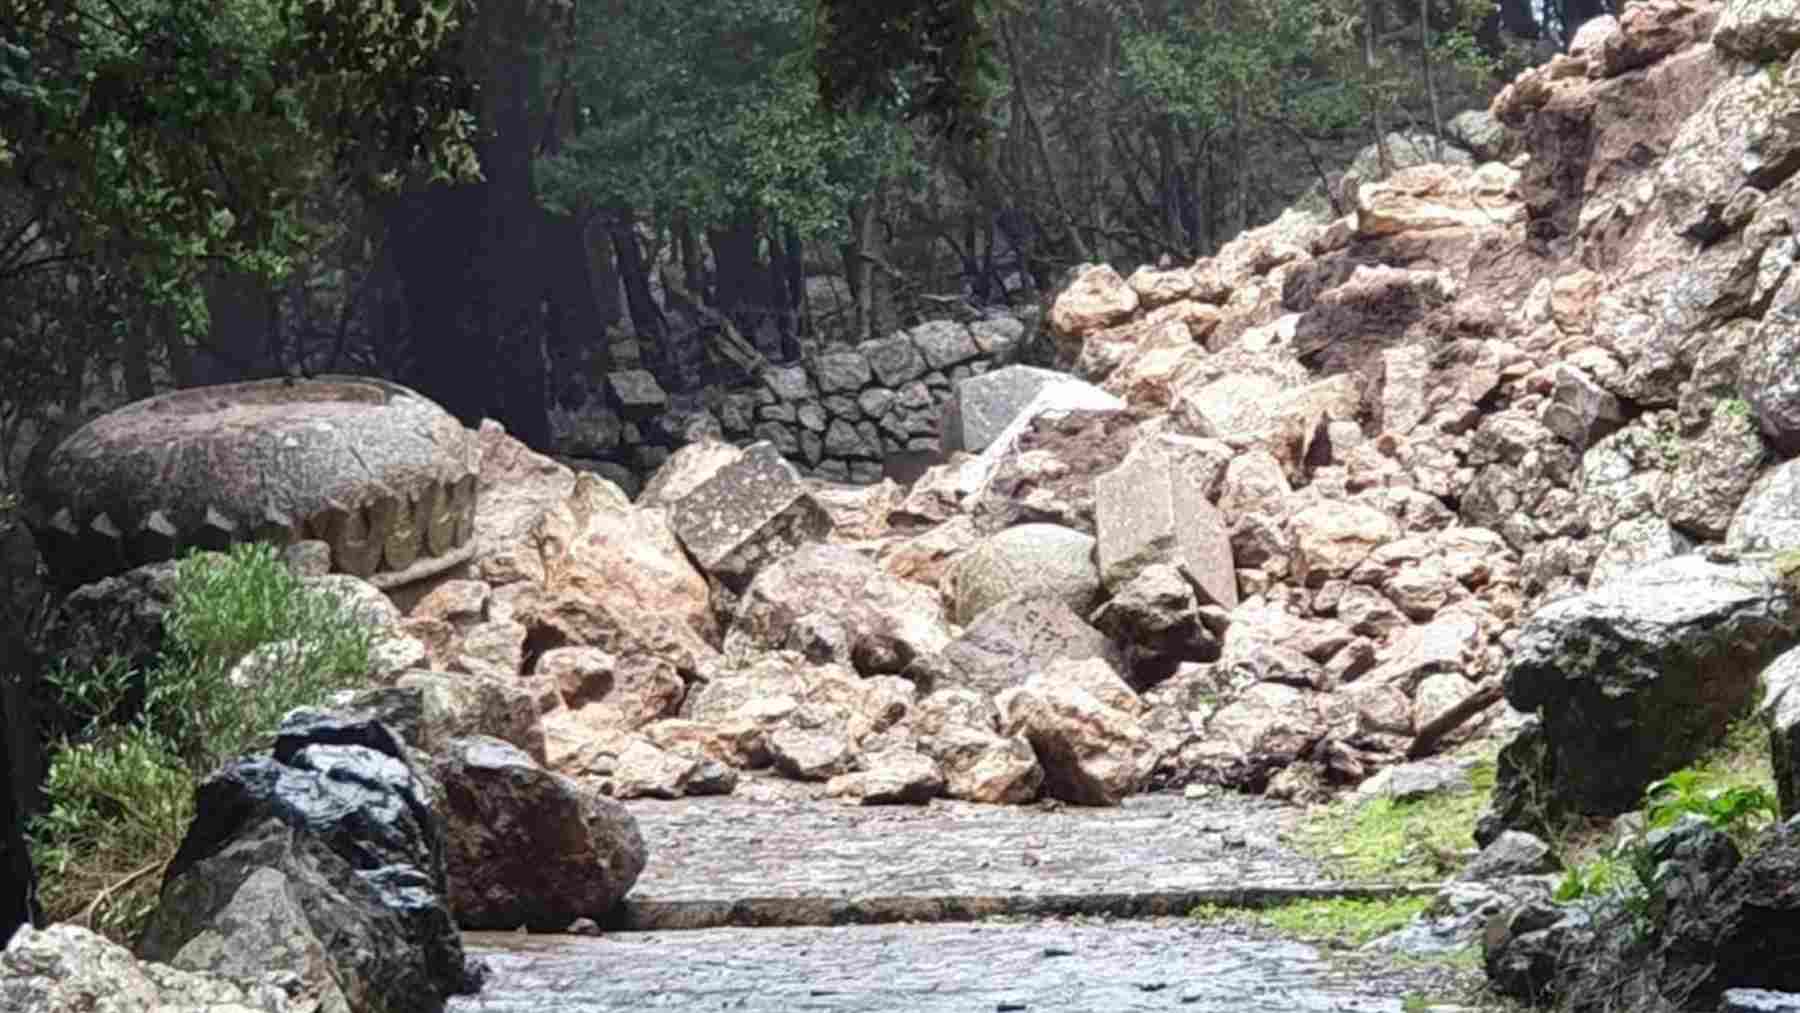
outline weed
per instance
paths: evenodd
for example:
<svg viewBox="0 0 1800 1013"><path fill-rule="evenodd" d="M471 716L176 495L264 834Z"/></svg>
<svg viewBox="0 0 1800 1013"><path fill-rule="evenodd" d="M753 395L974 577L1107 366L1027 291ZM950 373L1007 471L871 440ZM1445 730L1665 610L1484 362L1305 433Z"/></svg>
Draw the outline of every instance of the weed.
<svg viewBox="0 0 1800 1013"><path fill-rule="evenodd" d="M1205 922L1262 926L1289 937L1307 940L1327 940L1353 947L1361 945L1404 926L1417 917L1431 903L1427 896L1380 899L1336 898L1294 901L1263 909L1231 908L1203 904L1190 912L1190 917Z"/></svg>
<svg viewBox="0 0 1800 1013"><path fill-rule="evenodd" d="M52 919L80 921L118 941L130 941L153 909L162 868L174 854L193 816L193 785L223 761L255 747L291 708L316 703L332 690L361 683L368 677L370 638L367 628L336 597L306 589L268 546L239 546L229 556L195 555L181 562L164 627L170 646L143 677L116 660L87 672L54 667L44 678L58 708L75 720L75 731L54 747L46 786L49 808L29 828L45 911ZM260 668L256 685L232 685L232 668L245 654L271 642L287 645Z"/></svg>
<svg viewBox="0 0 1800 1013"><path fill-rule="evenodd" d="M1462 853L1472 840L1474 826L1494 785L1494 759L1486 755L1471 766L1469 791L1408 801L1380 798L1357 803L1348 799L1332 804L1298 831L1297 842L1340 875L1354 879L1378 879L1403 882L1436 881L1462 863Z"/></svg>

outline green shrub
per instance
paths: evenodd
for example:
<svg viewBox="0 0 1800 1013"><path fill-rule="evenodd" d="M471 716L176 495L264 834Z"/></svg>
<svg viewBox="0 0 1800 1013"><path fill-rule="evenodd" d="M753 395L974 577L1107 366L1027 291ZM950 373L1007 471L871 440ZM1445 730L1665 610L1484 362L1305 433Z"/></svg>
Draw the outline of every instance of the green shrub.
<svg viewBox="0 0 1800 1013"><path fill-rule="evenodd" d="M55 667L43 677L57 707L79 723L78 729L53 747L46 792L50 807L30 827L45 913L55 920L77 919L119 941L130 942L154 906L163 866L175 852L191 821L194 784L223 762L261 744L288 710L318 702L331 691L367 682L371 633L335 596L307 589L266 545L236 546L229 555L195 554L182 561L164 625L168 646L153 668L141 676L117 660L87 672ZM287 644L244 685L232 685L231 670L250 651L274 643Z"/></svg>

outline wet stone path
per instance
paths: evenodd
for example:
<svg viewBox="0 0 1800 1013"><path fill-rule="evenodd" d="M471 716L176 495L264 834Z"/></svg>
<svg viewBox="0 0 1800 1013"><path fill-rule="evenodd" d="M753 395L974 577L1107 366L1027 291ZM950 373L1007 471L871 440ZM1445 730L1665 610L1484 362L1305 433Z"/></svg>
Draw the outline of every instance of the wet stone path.
<svg viewBox="0 0 1800 1013"><path fill-rule="evenodd" d="M1179 919L1092 924L1059 921L709 930L617 935L595 938L469 934L469 952L487 961L493 974L482 996L452 1001L451 1013L594 1013L617 1010L728 1010L749 1013L989 1013L993 1011L1194 1011L1198 1013L1400 1013L1409 981L1344 972L1311 947L1283 940L1251 938Z"/></svg>
<svg viewBox="0 0 1800 1013"><path fill-rule="evenodd" d="M1398 1013L1419 972L1389 965L1352 971L1309 945L1184 917L1197 904L1258 906L1302 896L1370 896L1391 888L1335 882L1283 841L1297 809L1235 794L1189 800L1177 795L1139 796L1113 809L984 806L940 800L923 807L854 807L832 801L759 795L753 787L747 796L629 803L649 847L649 864L620 911L597 937L468 933L465 946L491 970L482 994L452 1001L452 1013L597 1013L615 1010L724 1010L783 1013L1191 1010L1203 1013Z"/></svg>
<svg viewBox="0 0 1800 1013"><path fill-rule="evenodd" d="M1000 915L1106 915L1138 917L1184 913L1199 903L1255 905L1317 895L1366 896L1388 892L1378 885L1333 883L1314 862L1282 843L1282 830L1297 817L1294 808L1239 795L1189 800L1175 794L1132 797L1117 809L988 806L940 800L923 807L852 807L829 801L759 801L730 798L630 803L650 851L649 864L609 929L693 929L729 926L961 921Z"/></svg>

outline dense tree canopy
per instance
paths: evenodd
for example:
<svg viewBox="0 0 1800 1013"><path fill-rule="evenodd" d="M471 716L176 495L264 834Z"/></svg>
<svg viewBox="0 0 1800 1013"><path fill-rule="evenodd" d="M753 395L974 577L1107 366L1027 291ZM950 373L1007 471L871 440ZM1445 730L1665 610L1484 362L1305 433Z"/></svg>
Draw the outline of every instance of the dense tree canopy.
<svg viewBox="0 0 1800 1013"><path fill-rule="evenodd" d="M369 369L418 385L469 420L492 414L535 443L548 441L547 401L582 399L583 374L641 361L678 388L706 379L733 331L773 358L827 341L861 339L941 309L946 298L1032 299L1071 262L1199 256L1298 199L1386 129L1433 130L1455 110L1484 103L1508 63L1533 44L1559 43L1606 1L1452 0L538 0L0 0L0 387L0 476L17 466L7 452L27 422L78 415L161 386L298 368Z"/></svg>

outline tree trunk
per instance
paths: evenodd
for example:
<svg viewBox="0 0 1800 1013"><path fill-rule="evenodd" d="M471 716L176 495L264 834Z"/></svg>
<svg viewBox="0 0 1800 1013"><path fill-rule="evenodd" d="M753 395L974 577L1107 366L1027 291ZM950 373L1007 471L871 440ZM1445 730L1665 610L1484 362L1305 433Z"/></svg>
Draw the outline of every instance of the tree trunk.
<svg viewBox="0 0 1800 1013"><path fill-rule="evenodd" d="M1427 94L1435 145L1434 158L1442 159L1445 149L1442 116L1433 71L1431 55L1430 0L1420 0L1419 15L1421 69Z"/></svg>
<svg viewBox="0 0 1800 1013"><path fill-rule="evenodd" d="M633 327L642 345L658 344L666 334L667 323L653 297L649 283L649 269L644 257L631 212L623 207L614 209L608 226L618 272L624 287L625 299Z"/></svg>
<svg viewBox="0 0 1800 1013"><path fill-rule="evenodd" d="M672 218L672 228L684 274L686 288L697 297L703 298L708 294L702 254L687 209L681 208L675 211Z"/></svg>
<svg viewBox="0 0 1800 1013"><path fill-rule="evenodd" d="M1387 134L1380 90L1380 83L1377 78L1377 65L1374 42L1380 13L1379 0L1364 0L1364 62L1368 88L1371 122L1375 135L1375 144L1377 148L1379 177L1385 180L1394 170L1394 165L1387 141Z"/></svg>
<svg viewBox="0 0 1800 1013"><path fill-rule="evenodd" d="M853 305L849 335L852 342L860 342L873 337L872 316L874 275L873 249L876 205L882 183L878 180L869 196L852 204L850 211L851 241L843 245L842 253Z"/></svg>

